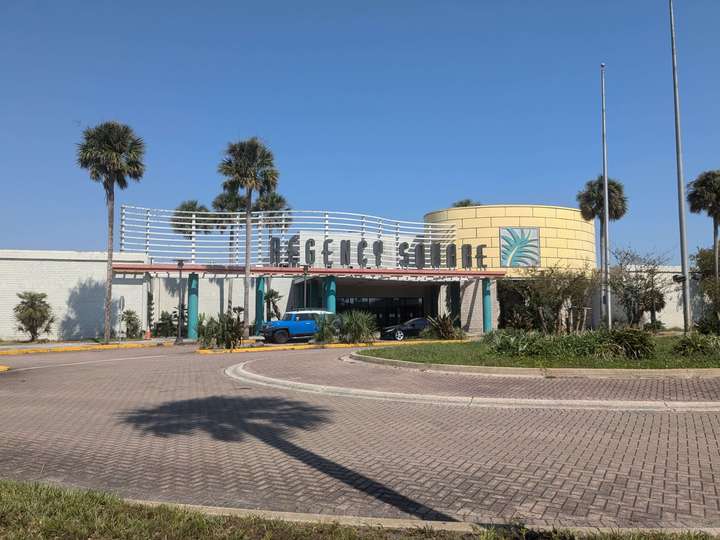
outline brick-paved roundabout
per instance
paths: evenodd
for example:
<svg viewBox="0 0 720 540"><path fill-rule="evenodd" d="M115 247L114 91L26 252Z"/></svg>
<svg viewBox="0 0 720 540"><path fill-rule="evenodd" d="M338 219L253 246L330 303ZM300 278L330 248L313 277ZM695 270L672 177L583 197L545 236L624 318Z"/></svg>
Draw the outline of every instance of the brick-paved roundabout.
<svg viewBox="0 0 720 540"><path fill-rule="evenodd" d="M136 499L297 512L489 522L519 520L531 525L581 526L716 527L720 524L720 415L715 412L551 408L471 407L334 396L252 384L227 377L223 370L245 361L249 370L289 381L299 380L357 388L456 395L590 399L720 401L720 383L717 379L665 381L546 380L434 374L339 362L342 352L321 350L202 356L187 348L172 348L35 355L2 359L14 369L0 375L0 477L108 490Z"/></svg>

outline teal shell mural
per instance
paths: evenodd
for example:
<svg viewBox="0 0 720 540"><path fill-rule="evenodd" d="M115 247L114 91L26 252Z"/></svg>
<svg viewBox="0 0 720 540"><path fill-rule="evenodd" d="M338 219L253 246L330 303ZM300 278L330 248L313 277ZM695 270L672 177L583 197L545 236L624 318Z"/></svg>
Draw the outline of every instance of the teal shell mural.
<svg viewBox="0 0 720 540"><path fill-rule="evenodd" d="M500 265L503 267L528 267L539 266L540 262L540 252L539 229L535 228L507 227L502 227L500 230Z"/></svg>

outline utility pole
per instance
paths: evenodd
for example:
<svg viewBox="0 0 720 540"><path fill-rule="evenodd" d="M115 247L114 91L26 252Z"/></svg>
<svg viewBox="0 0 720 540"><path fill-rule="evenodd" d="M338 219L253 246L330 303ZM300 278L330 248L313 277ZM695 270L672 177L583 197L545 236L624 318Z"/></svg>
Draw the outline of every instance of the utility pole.
<svg viewBox="0 0 720 540"><path fill-rule="evenodd" d="M601 81L601 100L602 134L603 188L603 229L602 248L603 252L602 277L603 301L605 310L607 330L612 330L612 312L611 293L609 283L609 197L607 165L606 115L605 74L605 64L601 63L600 67Z"/></svg>
<svg viewBox="0 0 720 540"><path fill-rule="evenodd" d="M677 66L674 11L673 0L669 0L672 65L674 97L675 128L677 181L681 261L682 275L680 279L682 285L683 301L684 332L688 333L691 323L689 280L689 268L686 238L685 207L685 186L683 168L680 111Z"/></svg>

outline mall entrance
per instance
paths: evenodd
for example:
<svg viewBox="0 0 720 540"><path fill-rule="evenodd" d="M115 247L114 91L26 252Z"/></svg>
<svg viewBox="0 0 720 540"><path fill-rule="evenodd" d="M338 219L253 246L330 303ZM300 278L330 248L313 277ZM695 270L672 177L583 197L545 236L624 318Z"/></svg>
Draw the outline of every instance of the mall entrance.
<svg viewBox="0 0 720 540"><path fill-rule="evenodd" d="M437 316L438 298L440 287L437 283L419 282L411 282L395 280L380 280L347 278L337 280L336 309L338 313L353 310L364 310L373 313L380 328L402 323L412 318L426 316Z"/></svg>

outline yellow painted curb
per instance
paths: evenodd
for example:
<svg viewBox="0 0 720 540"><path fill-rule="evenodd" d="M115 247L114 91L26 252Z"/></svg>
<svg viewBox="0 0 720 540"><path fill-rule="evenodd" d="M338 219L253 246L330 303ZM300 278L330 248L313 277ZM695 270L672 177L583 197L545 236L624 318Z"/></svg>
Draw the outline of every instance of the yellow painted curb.
<svg viewBox="0 0 720 540"><path fill-rule="evenodd" d="M349 344L341 343L319 344L306 344L271 346L244 347L233 349L198 349L197 353L206 355L221 354L240 353L263 352L295 350L330 349L340 349L364 347L376 347L399 346L422 344L445 344L466 342L471 340L415 340L413 341L395 341L364 343L353 343Z"/></svg>
<svg viewBox="0 0 720 540"><path fill-rule="evenodd" d="M9 370L11 368L8 366L4 365L0 365L0 372L4 372Z"/></svg>
<svg viewBox="0 0 720 540"><path fill-rule="evenodd" d="M43 347L15 349L9 349L0 351L0 356L20 355L27 354L44 353L67 352L90 351L124 349L149 348L161 346L163 347L172 346L173 342L164 342L154 343L122 343L103 345L105 344L89 345L66 346L60 347Z"/></svg>

